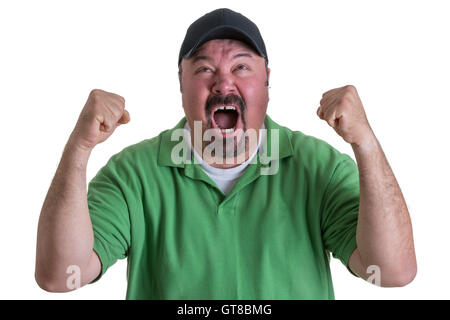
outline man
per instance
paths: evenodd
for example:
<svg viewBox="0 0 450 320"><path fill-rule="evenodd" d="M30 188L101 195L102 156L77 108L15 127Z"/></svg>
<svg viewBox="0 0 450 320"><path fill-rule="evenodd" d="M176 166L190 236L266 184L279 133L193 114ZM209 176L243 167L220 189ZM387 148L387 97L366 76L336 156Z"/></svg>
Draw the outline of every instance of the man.
<svg viewBox="0 0 450 320"><path fill-rule="evenodd" d="M361 101L354 86L346 86L325 92L317 112L353 149L358 164L324 142L278 125L266 115L270 72L265 45L256 25L245 17L228 9L219 9L206 14L189 27L179 55L179 80L185 117L173 129L162 132L159 136L129 147L111 158L92 180L86 193L86 166L92 149L111 135L117 127L130 121L122 96L93 89L69 139L42 209L38 231L36 269L36 280L44 290L63 292L98 280L117 259L128 257L128 299L333 299L334 295L329 265L330 253L344 263L354 275L367 279L377 270L381 287L404 286L415 278L416 263L410 218L403 196L378 142L367 121ZM68 281L69 275L78 270L80 277L78 285ZM180 146L180 136L185 144Z"/></svg>

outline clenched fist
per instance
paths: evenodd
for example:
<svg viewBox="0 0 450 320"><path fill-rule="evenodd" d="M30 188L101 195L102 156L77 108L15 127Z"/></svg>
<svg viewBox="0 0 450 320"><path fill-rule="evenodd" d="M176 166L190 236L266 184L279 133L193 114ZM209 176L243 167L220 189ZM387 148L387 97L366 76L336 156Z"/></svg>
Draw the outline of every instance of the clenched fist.
<svg viewBox="0 0 450 320"><path fill-rule="evenodd" d="M114 131L119 125L128 123L130 120L129 112L125 109L125 102L124 98L116 94L97 89L91 90L91 92L75 126L70 138L71 143L86 150L90 150L100 143L106 140Z"/></svg>
<svg viewBox="0 0 450 320"><path fill-rule="evenodd" d="M320 106L317 110L317 115L328 123L346 142L359 146L370 140L373 136L373 133L368 122L362 103L355 87L351 85L348 85L343 87L330 90L324 93L320 102Z"/></svg>

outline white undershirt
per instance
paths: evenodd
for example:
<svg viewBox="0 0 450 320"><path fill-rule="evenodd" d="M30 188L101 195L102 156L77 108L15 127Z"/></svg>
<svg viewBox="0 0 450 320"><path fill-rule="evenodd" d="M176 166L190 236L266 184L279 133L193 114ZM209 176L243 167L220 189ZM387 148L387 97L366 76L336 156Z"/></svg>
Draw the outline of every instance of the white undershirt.
<svg viewBox="0 0 450 320"><path fill-rule="evenodd" d="M261 133L259 136L258 146L250 157L244 162L236 167L225 169L220 168L216 168L210 165L205 161L202 158L198 153L192 146L190 134L190 129L187 120L184 127L187 130L185 138L188 144L189 148L193 149L194 156L196 160L201 166L203 170L216 184L223 193L227 195L231 190L235 184L244 173L248 165L253 159L256 155L261 144ZM264 124L263 122L262 129L265 128Z"/></svg>

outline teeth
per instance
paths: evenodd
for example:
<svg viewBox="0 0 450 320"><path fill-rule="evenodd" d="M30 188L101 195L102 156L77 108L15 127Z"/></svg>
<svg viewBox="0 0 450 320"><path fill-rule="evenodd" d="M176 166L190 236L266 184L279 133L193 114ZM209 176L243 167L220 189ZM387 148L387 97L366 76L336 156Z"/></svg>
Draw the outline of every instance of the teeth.
<svg viewBox="0 0 450 320"><path fill-rule="evenodd" d="M217 112L219 110L236 110L236 107L231 105L227 106L220 106L215 109L214 112Z"/></svg>
<svg viewBox="0 0 450 320"><path fill-rule="evenodd" d="M231 128L225 129L220 129L222 133L232 133L235 129L235 127Z"/></svg>

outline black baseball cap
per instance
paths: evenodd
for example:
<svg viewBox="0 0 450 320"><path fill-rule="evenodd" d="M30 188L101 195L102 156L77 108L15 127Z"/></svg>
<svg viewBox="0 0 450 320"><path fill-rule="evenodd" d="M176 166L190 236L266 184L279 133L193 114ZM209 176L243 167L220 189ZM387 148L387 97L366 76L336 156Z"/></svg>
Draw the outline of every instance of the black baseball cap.
<svg viewBox="0 0 450 320"><path fill-rule="evenodd" d="M188 29L180 50L178 64L179 65L183 58L187 59L192 56L199 47L208 41L215 39L232 39L241 41L247 44L268 62L267 54L264 42L256 24L241 14L226 8L221 8L210 12L201 17L191 24Z"/></svg>

